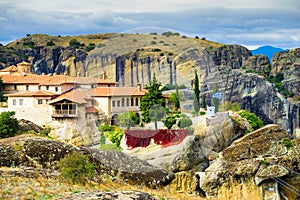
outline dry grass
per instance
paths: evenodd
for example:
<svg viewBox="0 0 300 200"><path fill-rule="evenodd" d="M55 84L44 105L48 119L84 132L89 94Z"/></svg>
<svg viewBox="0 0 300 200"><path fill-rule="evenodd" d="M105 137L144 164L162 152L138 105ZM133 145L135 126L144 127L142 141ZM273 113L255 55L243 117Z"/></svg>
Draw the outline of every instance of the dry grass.
<svg viewBox="0 0 300 200"><path fill-rule="evenodd" d="M159 189L152 189L144 187L139 187L126 184L111 180L104 177L100 177L100 183L91 182L84 185L74 185L67 182L56 179L49 179L42 177L31 178L11 177L0 177L0 199L59 199L77 193L84 192L115 191L138 191L145 192L159 199L172 200L176 200L201 199L200 197L192 194L183 193L177 192L167 187Z"/></svg>

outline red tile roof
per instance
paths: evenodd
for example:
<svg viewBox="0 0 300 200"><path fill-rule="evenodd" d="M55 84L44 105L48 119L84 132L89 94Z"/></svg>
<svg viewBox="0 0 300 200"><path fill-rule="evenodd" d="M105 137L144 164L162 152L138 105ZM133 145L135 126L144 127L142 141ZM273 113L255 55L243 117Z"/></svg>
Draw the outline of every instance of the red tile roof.
<svg viewBox="0 0 300 200"><path fill-rule="evenodd" d="M86 107L86 113L96 113L99 111L93 106L88 106L90 107Z"/></svg>
<svg viewBox="0 0 300 200"><path fill-rule="evenodd" d="M10 66L1 70L0 71L1 72L17 72L18 70L19 69L15 66L13 65L11 66Z"/></svg>
<svg viewBox="0 0 300 200"><path fill-rule="evenodd" d="M41 90L33 92L22 92L10 94L3 95L5 96L12 97L53 97L58 95L55 93L50 92Z"/></svg>
<svg viewBox="0 0 300 200"><path fill-rule="evenodd" d="M142 96L148 91L144 89L140 89L140 90L136 87L97 87L99 88L94 88L89 91L89 93L91 96L98 97L118 96Z"/></svg>
<svg viewBox="0 0 300 200"><path fill-rule="evenodd" d="M88 90L81 88L77 88L62 94L49 102L49 104L51 104L64 100L68 100L77 103L82 104L87 102L86 100L90 98L89 93L88 95Z"/></svg>
<svg viewBox="0 0 300 200"><path fill-rule="evenodd" d="M61 85L66 83L79 84L115 84L115 82L110 80L103 80L99 78L87 77L73 77L65 75L43 75L31 74L21 73L23 74L15 75L4 75L0 76L2 77L3 84L27 84L48 85Z"/></svg>

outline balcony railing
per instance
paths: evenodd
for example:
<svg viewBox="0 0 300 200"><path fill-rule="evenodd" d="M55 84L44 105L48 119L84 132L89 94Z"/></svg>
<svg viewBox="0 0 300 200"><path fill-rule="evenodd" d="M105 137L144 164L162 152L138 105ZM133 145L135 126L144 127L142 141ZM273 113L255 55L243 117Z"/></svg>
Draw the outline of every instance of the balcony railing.
<svg viewBox="0 0 300 200"><path fill-rule="evenodd" d="M78 117L78 115L77 110L54 110L53 113L52 117Z"/></svg>

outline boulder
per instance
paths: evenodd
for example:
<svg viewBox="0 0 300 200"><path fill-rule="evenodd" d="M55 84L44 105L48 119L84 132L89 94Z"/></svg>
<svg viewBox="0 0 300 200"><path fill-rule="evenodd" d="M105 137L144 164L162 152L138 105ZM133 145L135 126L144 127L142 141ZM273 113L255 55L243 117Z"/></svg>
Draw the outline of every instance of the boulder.
<svg viewBox="0 0 300 200"><path fill-rule="evenodd" d="M19 119L21 120L18 120L19 124L19 128L20 130L25 132L29 131L33 131L37 133L41 131L43 128L28 120L23 119Z"/></svg>
<svg viewBox="0 0 300 200"><path fill-rule="evenodd" d="M118 151L103 151L91 148L85 148L81 148L81 152L85 154L90 155L91 161L97 166L97 171L101 174L108 174L114 177L116 177L126 181L131 184L142 185L154 188L158 187L162 185L167 185L174 177L174 175L166 170L154 166L145 161L143 161L135 157L130 156Z"/></svg>
<svg viewBox="0 0 300 200"><path fill-rule="evenodd" d="M232 184L233 180L237 180L252 179L254 184L258 185L262 184L265 180L286 176L290 174L291 170L299 170L299 147L296 145L289 148L286 147L283 141L284 138L289 138L289 134L280 125L267 125L260 129L248 134L233 142L230 146L219 153L219 158L211 162L209 167L203 172L199 173L200 177L200 186L208 196L217 195L218 188L226 183L228 187Z"/></svg>
<svg viewBox="0 0 300 200"><path fill-rule="evenodd" d="M20 153L13 148L12 147L0 144L0 167L3 166L12 167L10 166L18 165L20 162Z"/></svg>

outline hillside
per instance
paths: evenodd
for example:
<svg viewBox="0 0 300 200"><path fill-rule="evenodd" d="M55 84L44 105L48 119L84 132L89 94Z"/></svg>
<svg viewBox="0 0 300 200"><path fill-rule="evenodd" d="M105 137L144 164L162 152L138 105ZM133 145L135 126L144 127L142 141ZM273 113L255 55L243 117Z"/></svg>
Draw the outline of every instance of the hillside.
<svg viewBox="0 0 300 200"><path fill-rule="evenodd" d="M219 92L222 92L222 102L240 103L242 109L246 109L258 115L266 123L279 123L292 133L300 126L299 117L300 75L300 49L294 49L287 52L279 52L274 55L271 63L267 56L261 55L254 55L246 48L239 45L227 45L209 41L204 38L199 39L181 36L177 33L165 32L160 35L156 33L144 34L118 34L114 33L61 37L63 36L35 35L29 35L0 48L0 65L4 68L24 60L30 62L33 73L60 74L67 73L72 76L84 76L101 77L105 71L108 78L116 81L119 86L135 86L138 82L145 86L149 84L154 74L159 81L165 86L184 85L187 89L191 89L191 84L194 78L194 70L198 73L201 88L200 99L205 99L208 105L211 105L213 89L216 85Z"/></svg>
<svg viewBox="0 0 300 200"><path fill-rule="evenodd" d="M273 56L276 52L287 51L289 50L284 50L284 49L271 46L265 45L267 46L262 46L256 49L252 50L251 51L253 55L256 55L261 54L266 55L269 59L271 61Z"/></svg>

